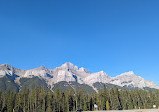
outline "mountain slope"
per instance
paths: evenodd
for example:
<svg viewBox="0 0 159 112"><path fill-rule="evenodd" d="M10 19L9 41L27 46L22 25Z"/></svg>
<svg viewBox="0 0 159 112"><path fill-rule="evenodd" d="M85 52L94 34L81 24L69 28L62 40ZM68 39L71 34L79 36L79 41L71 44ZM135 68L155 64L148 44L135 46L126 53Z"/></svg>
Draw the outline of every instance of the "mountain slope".
<svg viewBox="0 0 159 112"><path fill-rule="evenodd" d="M75 91L79 91L80 88L87 92L88 93L94 92L94 89L90 86L86 84L80 84L76 82L70 82L63 81L59 82L55 84L54 83L53 91L57 88L58 88L65 91L69 89L71 89Z"/></svg>
<svg viewBox="0 0 159 112"><path fill-rule="evenodd" d="M2 77L0 79L0 90L5 91L10 91L8 90L15 92L15 91L19 91L19 88L18 84L17 84L12 80L6 76Z"/></svg>
<svg viewBox="0 0 159 112"><path fill-rule="evenodd" d="M37 77L33 77L31 78L21 78L20 81L21 84L19 85L21 86L20 89L21 90L28 89L32 89L36 87L43 88L45 88L45 90L49 90L49 87L48 89L47 85L44 80L41 79Z"/></svg>
<svg viewBox="0 0 159 112"><path fill-rule="evenodd" d="M150 81L148 81L139 76L136 76L133 71L128 72L122 73L122 74L111 79L109 83L117 85L123 87L123 86L127 86L128 87L129 86L130 87L145 88L146 87L159 89L159 86L158 86L152 82Z"/></svg>
<svg viewBox="0 0 159 112"><path fill-rule="evenodd" d="M7 81L10 80L14 83L21 87L20 88L20 89L27 88L32 88L36 86L42 87L42 86L48 89L54 90L56 87L65 89L68 88L73 88L69 84L71 81L75 88L85 88L85 87L92 91L92 87L96 92L99 88L102 88L98 86L103 86L103 84L105 84L111 87L116 86L128 88L142 88L140 89L147 88L152 88L159 89L159 86L150 81L148 81L139 76L136 76L133 71L123 73L115 77L111 77L106 73L103 71L98 72L94 73L91 73L83 67L79 68L71 63L67 62L61 66L54 69L46 69L48 68L42 66L38 68L27 70L23 70L15 68L7 64L1 64L0 67L0 78L6 77L10 79L3 79ZM67 87L64 85L68 85ZM4 88L6 87L2 87L0 88ZM5 86L4 84L1 85Z"/></svg>

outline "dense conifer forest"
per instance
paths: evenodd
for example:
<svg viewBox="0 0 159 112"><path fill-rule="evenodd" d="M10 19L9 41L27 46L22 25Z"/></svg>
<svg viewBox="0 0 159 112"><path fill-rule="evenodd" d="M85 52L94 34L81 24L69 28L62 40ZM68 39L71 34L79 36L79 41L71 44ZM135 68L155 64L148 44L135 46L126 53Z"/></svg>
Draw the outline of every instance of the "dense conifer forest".
<svg viewBox="0 0 159 112"><path fill-rule="evenodd" d="M98 110L115 110L121 106L124 110L129 109L149 109L153 108L153 105L159 106L159 92L158 90L154 90L152 91L151 89L147 90L128 90L124 89L124 90L120 89L119 91L117 87L109 89L107 89L104 85L104 89L99 91L98 93L93 93L89 94L84 91L80 88L79 91L74 90L61 91L63 90L56 89L53 91L47 91L43 88L39 88L35 87L33 90L25 89L24 90L17 93L9 91L10 92L4 92L0 91L0 111L5 112L35 112L65 112L74 111L77 109L82 109L86 111L89 110L94 110L94 104L98 105Z"/></svg>

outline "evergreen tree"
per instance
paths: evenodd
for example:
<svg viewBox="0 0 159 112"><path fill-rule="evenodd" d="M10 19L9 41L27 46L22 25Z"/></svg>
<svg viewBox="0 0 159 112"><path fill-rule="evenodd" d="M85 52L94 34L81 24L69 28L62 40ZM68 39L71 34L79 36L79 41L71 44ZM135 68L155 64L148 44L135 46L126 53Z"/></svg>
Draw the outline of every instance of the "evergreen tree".
<svg viewBox="0 0 159 112"><path fill-rule="evenodd" d="M74 107L74 94L72 90L67 90L69 91L68 94L68 109L69 111L73 111Z"/></svg>
<svg viewBox="0 0 159 112"><path fill-rule="evenodd" d="M4 111L11 112L14 110L14 112L65 112L74 111L78 108L82 109L85 111L90 111L94 110L94 104L98 105L99 106L98 110L113 110L119 108L117 107L122 107L124 110L129 109L140 109L138 108L145 109L152 109L155 104L158 108L159 106L159 90L152 90L150 89L149 91L145 90L136 90L138 89L132 90L125 90L127 89L122 90L118 90L118 88L114 88L108 89L104 85L104 89L99 91L100 92L96 92L89 94L81 89L77 90L79 91L69 90L65 91L65 92L58 89L55 89L55 91L47 91L43 88L39 88L35 87L35 88L31 90L27 89L22 90L17 93L10 92L4 92L0 91L0 111Z"/></svg>
<svg viewBox="0 0 159 112"><path fill-rule="evenodd" d="M52 112L51 107L51 92L49 91L47 92L46 101L47 101L46 104L46 112Z"/></svg>
<svg viewBox="0 0 159 112"><path fill-rule="evenodd" d="M108 99L106 102L106 110L110 110L110 107Z"/></svg>
<svg viewBox="0 0 159 112"><path fill-rule="evenodd" d="M13 99L14 101L13 97L13 93L9 91L7 99L7 110L8 112L12 112L13 110Z"/></svg>

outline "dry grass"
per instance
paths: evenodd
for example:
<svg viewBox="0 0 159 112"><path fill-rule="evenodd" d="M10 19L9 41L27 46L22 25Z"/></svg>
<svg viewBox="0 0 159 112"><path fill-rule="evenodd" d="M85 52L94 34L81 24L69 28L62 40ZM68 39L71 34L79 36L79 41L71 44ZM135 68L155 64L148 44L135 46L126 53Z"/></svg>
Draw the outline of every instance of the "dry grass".
<svg viewBox="0 0 159 112"><path fill-rule="evenodd" d="M84 111L87 112L159 112L159 109L142 109L140 110L116 110L104 111L100 110L102 111Z"/></svg>

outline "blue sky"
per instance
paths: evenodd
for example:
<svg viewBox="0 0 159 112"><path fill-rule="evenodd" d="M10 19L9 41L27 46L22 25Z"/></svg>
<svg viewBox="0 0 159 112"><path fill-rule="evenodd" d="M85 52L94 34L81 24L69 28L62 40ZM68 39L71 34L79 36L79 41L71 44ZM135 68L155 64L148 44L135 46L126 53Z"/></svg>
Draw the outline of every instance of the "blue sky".
<svg viewBox="0 0 159 112"><path fill-rule="evenodd" d="M49 68L54 68L66 62L70 62L80 67L82 66L92 72L103 70L111 76L115 76L128 71L132 71L148 80L152 80L159 85L158 75L159 75L159 7L159 0L42 0L44 1L38 0L1 0L0 5L0 64L7 63L15 67L22 69L30 69L42 66Z"/></svg>

